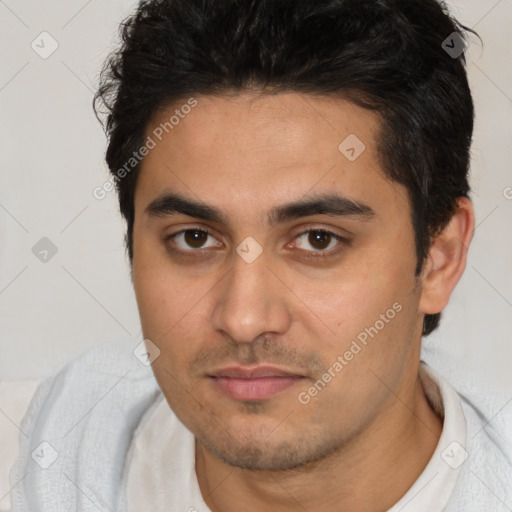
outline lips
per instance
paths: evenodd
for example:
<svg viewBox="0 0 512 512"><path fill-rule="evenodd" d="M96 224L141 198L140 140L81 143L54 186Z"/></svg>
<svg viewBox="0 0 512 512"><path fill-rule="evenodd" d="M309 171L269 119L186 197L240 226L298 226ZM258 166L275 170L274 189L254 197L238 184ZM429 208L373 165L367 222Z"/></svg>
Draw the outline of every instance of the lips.
<svg viewBox="0 0 512 512"><path fill-rule="evenodd" d="M231 367L218 370L209 375L212 384L225 395L235 400L244 401L261 401L266 400L283 391L306 378L303 376L281 368L260 366L251 369L240 367Z"/></svg>

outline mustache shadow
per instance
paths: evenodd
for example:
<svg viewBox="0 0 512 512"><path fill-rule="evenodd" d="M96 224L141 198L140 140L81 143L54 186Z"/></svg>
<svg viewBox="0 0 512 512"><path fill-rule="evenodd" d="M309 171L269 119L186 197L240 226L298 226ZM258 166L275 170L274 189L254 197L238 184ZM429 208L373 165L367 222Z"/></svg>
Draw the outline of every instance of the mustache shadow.
<svg viewBox="0 0 512 512"><path fill-rule="evenodd" d="M231 340L224 345L201 351L191 362L190 369L195 373L206 373L214 368L236 364L243 366L250 365L274 365L282 367L288 367L303 371L307 375L320 375L326 366L315 352L307 352L301 351L296 347L284 344L267 335L252 342L236 342Z"/></svg>

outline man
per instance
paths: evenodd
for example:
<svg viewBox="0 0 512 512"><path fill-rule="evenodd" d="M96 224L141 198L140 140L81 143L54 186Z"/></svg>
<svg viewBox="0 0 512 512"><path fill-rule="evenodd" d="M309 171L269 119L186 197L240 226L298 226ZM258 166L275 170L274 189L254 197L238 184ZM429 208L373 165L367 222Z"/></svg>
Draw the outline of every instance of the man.
<svg viewBox="0 0 512 512"><path fill-rule="evenodd" d="M13 510L36 510L309 511L474 511L512 509L511 465L499 434L478 411L420 359L421 339L438 327L440 315L463 272L475 222L467 178L474 111L464 68L463 30L435 0L310 0L182 1L145 1L123 27L123 46L109 59L97 98L107 106L108 162L127 224L126 241L145 342L144 355L155 377L133 359L98 351L72 363L39 389L22 426L29 436L23 440L11 481L24 480L13 492Z"/></svg>

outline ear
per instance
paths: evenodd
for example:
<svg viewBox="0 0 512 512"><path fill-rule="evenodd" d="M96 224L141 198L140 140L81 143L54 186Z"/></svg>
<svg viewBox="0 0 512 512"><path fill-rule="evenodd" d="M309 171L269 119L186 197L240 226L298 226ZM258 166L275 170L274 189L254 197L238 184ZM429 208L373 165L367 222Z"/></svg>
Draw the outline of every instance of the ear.
<svg viewBox="0 0 512 512"><path fill-rule="evenodd" d="M457 209L447 225L432 243L429 250L428 259L425 263L421 274L422 288L419 305L420 312L427 314L433 314L441 312L447 304L452 292L463 273L466 265L468 248L474 232L475 226L474 210L471 201L466 198L459 198L457 202Z"/></svg>

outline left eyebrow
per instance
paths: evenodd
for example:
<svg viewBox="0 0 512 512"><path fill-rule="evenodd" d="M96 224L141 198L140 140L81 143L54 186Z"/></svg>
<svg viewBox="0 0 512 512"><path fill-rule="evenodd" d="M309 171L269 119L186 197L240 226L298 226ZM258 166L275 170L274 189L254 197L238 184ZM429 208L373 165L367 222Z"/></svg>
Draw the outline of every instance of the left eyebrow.
<svg viewBox="0 0 512 512"><path fill-rule="evenodd" d="M347 197L334 194L318 195L308 199L283 205L273 209L269 214L269 223L271 226L291 220L307 216L323 214L340 217L348 217L353 219L366 221L376 216L376 212L371 207L367 205Z"/></svg>
<svg viewBox="0 0 512 512"><path fill-rule="evenodd" d="M369 206L348 197L335 194L324 194L289 203L273 208L268 214L268 223L271 227L285 222L303 217L322 214L340 217L346 217L358 220L366 221L376 216L375 211ZM145 209L145 213L152 217L163 217L181 214L200 219L228 225L229 223L227 215L216 207L200 201L190 199L176 193L169 193L152 201Z"/></svg>

